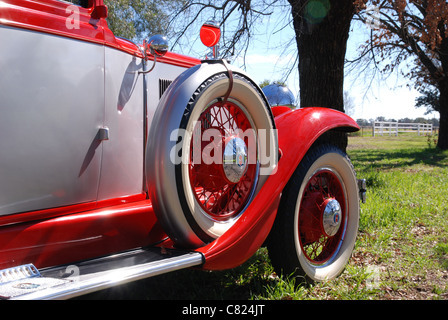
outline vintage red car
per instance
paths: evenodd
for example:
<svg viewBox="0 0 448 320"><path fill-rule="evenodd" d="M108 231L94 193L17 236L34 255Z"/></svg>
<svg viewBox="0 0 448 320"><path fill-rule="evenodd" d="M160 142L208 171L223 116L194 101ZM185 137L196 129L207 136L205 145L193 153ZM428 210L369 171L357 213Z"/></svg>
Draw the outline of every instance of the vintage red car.
<svg viewBox="0 0 448 320"><path fill-rule="evenodd" d="M223 59L201 60L169 52L164 37L154 37L140 45L115 36L107 26L107 9L102 0L75 1L41 0L2 0L0 7L0 297L8 299L52 299L73 297L121 283L193 266L207 270L216 270L236 267L253 255L261 246L266 245L273 264L280 274L296 272L316 281L334 278L342 272L353 250L358 227L360 199L366 188L357 180L348 156L326 138L329 131L353 132L359 129L355 122L343 113L325 108L305 108L292 110L283 106L270 106L265 94L249 76ZM206 24L201 34L211 47L219 40L213 25Z"/></svg>

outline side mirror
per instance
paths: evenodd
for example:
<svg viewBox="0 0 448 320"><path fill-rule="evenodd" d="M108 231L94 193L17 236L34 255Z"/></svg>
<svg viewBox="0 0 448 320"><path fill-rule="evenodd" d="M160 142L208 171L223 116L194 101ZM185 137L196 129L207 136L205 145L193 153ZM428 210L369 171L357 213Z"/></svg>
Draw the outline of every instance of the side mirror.
<svg viewBox="0 0 448 320"><path fill-rule="evenodd" d="M167 53L168 49L168 42L165 36L158 35L154 35L149 39L148 44L148 48L151 54L155 56L156 57L162 57Z"/></svg>
<svg viewBox="0 0 448 320"><path fill-rule="evenodd" d="M139 74L146 74L152 71L154 68L156 64L158 56L159 57L163 57L168 51L168 42L165 36L158 35L154 35L147 41L145 40L142 48L142 52L145 58L145 60L148 60L148 56L147 52L149 51L150 54L154 56L154 62L152 66L149 70L141 71L139 71Z"/></svg>

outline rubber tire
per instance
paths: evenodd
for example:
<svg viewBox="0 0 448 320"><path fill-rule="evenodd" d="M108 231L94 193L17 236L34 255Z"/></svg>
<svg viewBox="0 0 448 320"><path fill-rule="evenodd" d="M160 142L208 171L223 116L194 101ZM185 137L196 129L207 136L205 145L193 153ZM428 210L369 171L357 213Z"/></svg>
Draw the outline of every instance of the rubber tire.
<svg viewBox="0 0 448 320"><path fill-rule="evenodd" d="M334 279L342 272L351 256L356 240L359 223L359 200L357 180L353 167L347 155L338 148L331 145L318 145L310 149L295 171L284 190L279 208L277 217L266 244L271 262L277 274L287 277L295 277L298 283L311 283ZM343 187L346 191L347 207L348 216L346 226L346 232L339 249L331 260L321 265L312 264L303 252L298 235L298 226L300 205L305 186L316 171L323 168L329 168L338 174L342 179Z"/></svg>
<svg viewBox="0 0 448 320"><path fill-rule="evenodd" d="M176 186L158 198L154 204L155 212L165 231L179 248L196 248L211 242L218 238L233 226L239 217L244 214L244 209L238 217L224 221L215 221L202 213L200 206L196 203L192 193L187 170L188 166L185 156L189 154L191 140L186 136L177 139L180 149L176 151L178 156L182 159L181 163L172 161L173 154L170 155L171 159L164 158L160 161L152 161L150 174L155 178L153 186ZM197 89L191 97L179 122L176 122L176 114L172 118L169 113L165 113L160 123L155 123L152 132L157 132L162 142L167 137L160 137L160 132L167 132L162 127L169 127L179 129L184 132L193 133L194 124L206 106L216 99L222 99L228 88L229 80L226 73L219 73L205 80ZM275 124L268 104L260 89L244 76L233 73L233 87L229 100L236 101L244 107L253 122L253 129L257 130L262 129L275 131ZM258 147L277 146L276 135L274 140L270 135L267 145ZM263 177L259 176L253 192L263 184ZM265 154L270 154L269 150L258 150L258 156ZM266 162L260 161L260 171ZM152 196L157 197L156 191L152 191ZM252 201L253 194L248 201L246 206ZM158 154L156 148L152 154ZM162 159L156 155L155 159Z"/></svg>

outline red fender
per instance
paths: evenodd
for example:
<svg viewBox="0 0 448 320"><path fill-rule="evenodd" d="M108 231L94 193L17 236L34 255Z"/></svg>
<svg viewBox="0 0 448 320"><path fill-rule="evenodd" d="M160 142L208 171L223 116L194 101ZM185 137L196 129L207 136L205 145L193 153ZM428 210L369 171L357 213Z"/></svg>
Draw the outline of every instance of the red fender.
<svg viewBox="0 0 448 320"><path fill-rule="evenodd" d="M279 144L281 155L276 173L270 176L247 209L246 213L234 224L231 229L219 238L206 246L196 250L205 254L204 269L219 270L233 268L243 263L253 255L263 243L267 237L274 222L280 200L281 193L294 171L306 153L318 137L329 130L336 129L348 132L358 131L359 127L355 121L342 112L326 108L305 108L279 113L275 120L278 131Z"/></svg>

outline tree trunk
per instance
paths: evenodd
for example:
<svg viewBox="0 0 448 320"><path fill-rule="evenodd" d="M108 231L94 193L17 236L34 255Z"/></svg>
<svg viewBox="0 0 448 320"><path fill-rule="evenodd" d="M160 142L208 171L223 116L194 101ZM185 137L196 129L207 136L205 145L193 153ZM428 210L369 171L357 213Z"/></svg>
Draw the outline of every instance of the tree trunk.
<svg viewBox="0 0 448 320"><path fill-rule="evenodd" d="M439 96L439 108L440 116L439 133L437 147L443 150L448 150L448 37L444 31L446 28L442 27L438 30L440 30L440 36L442 40L440 45L439 54L442 70L442 79L438 82Z"/></svg>
<svg viewBox="0 0 448 320"><path fill-rule="evenodd" d="M300 107L309 107L313 106L333 108L344 112L343 99L344 69L344 62L351 21L354 13L353 0L289 0L292 7L293 20L299 57L300 103ZM345 150L347 143L346 135L336 131L331 137L331 142L336 144Z"/></svg>
<svg viewBox="0 0 448 320"><path fill-rule="evenodd" d="M448 150L448 79L446 79L439 84L439 94L440 94L439 98L440 116L439 133L438 138L437 147L443 150Z"/></svg>

